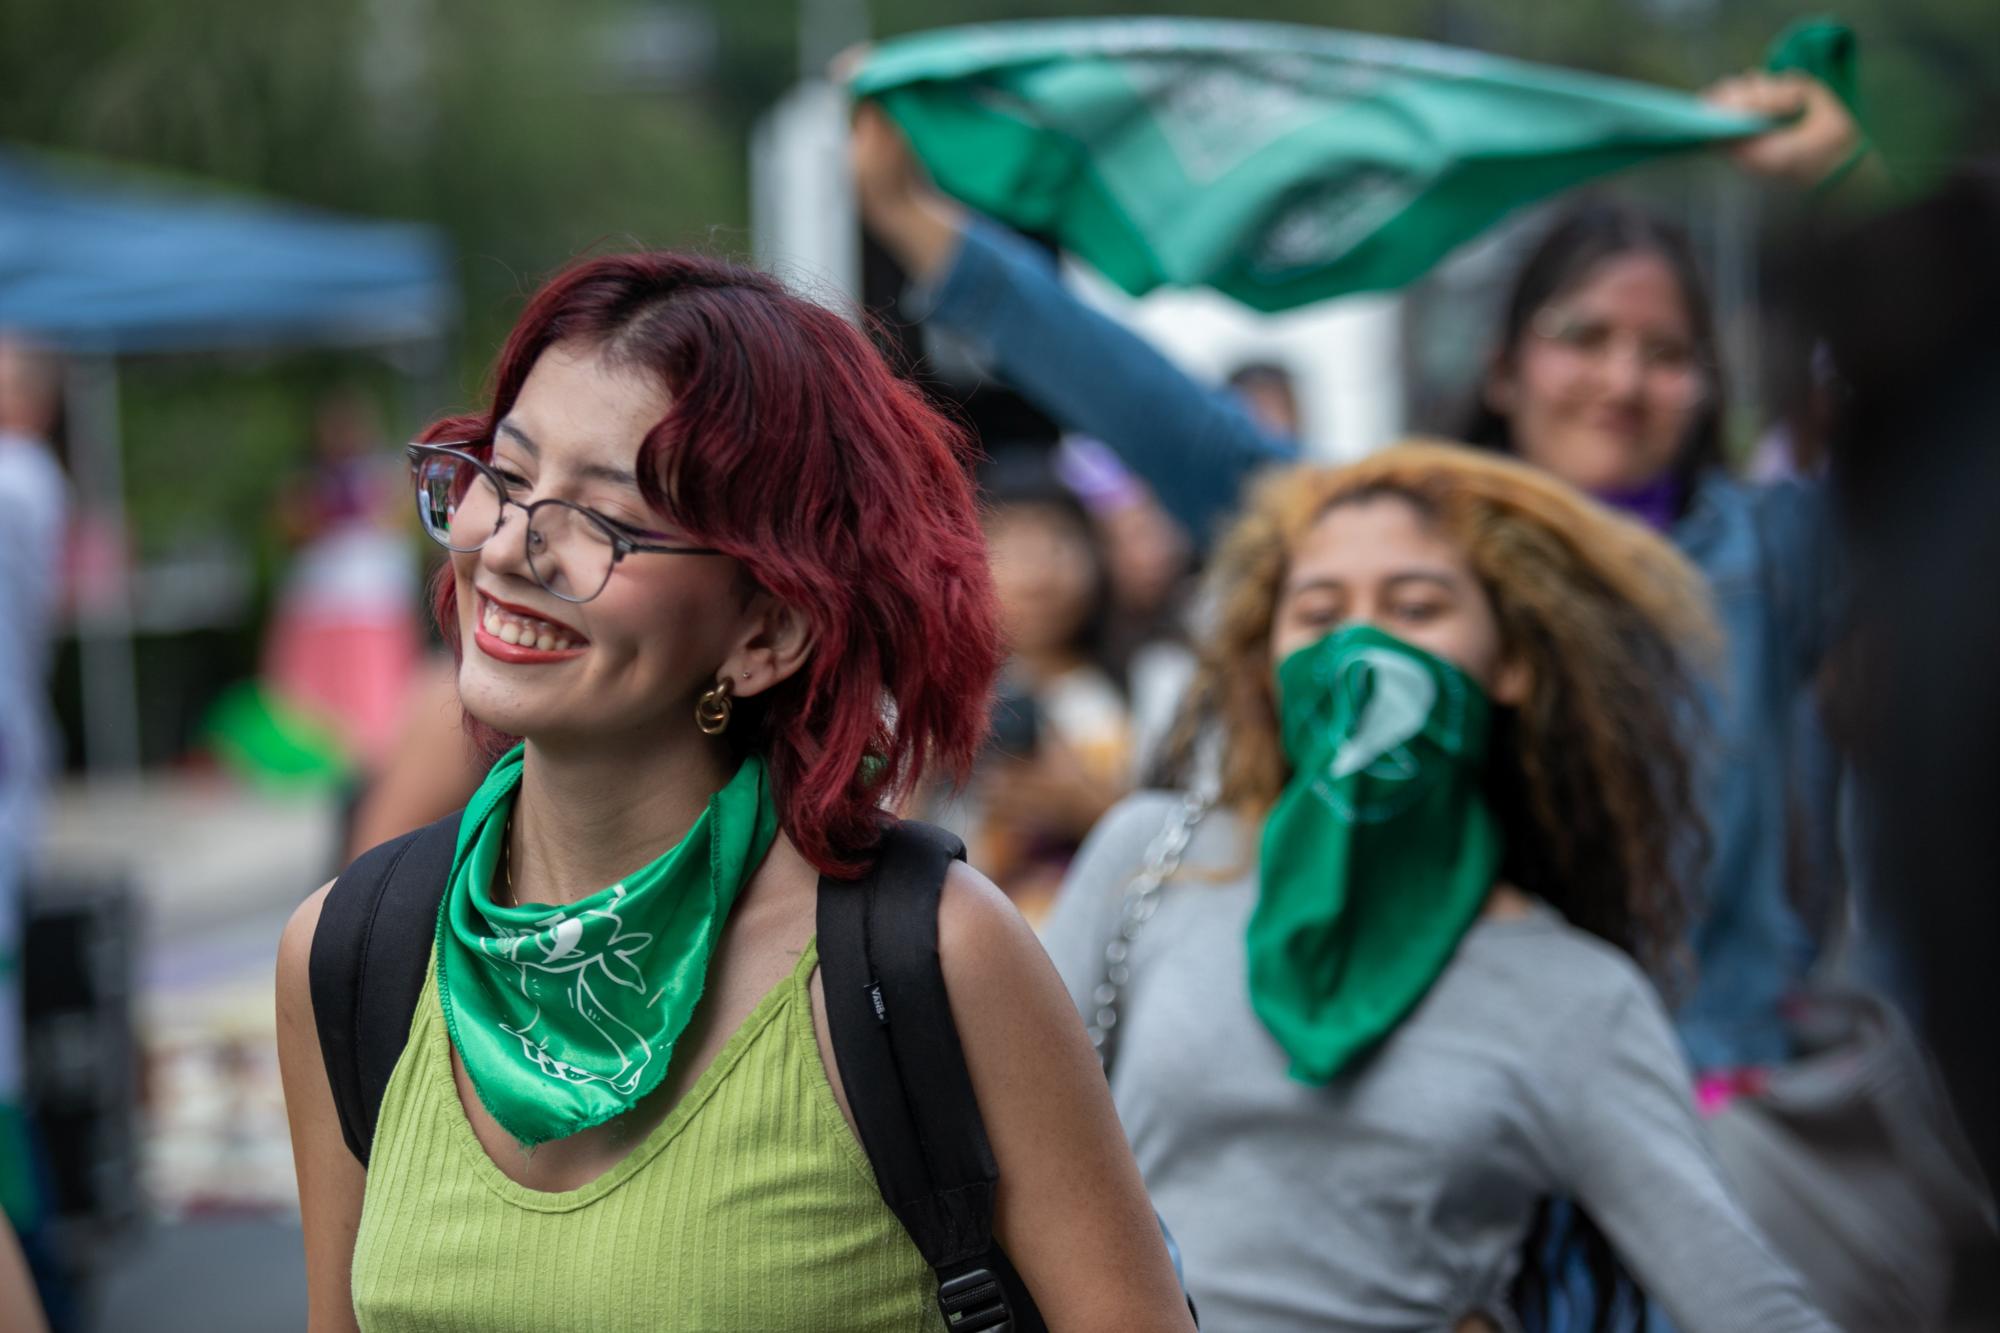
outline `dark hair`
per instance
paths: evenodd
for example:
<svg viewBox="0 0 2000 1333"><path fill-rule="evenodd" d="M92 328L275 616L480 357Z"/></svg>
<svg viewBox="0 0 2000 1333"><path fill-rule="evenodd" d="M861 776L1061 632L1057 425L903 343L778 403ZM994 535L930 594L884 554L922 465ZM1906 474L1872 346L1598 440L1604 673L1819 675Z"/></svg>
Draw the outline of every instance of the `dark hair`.
<svg viewBox="0 0 2000 1333"><path fill-rule="evenodd" d="M1509 365L1516 359L1532 318L1550 302L1580 287L1608 260L1633 254L1651 254L1663 259L1674 274L1686 311L1697 357L1708 370L1712 386L1693 419L1674 470L1686 493L1701 475L1724 463L1723 437L1726 403L1712 303L1684 230L1630 205L1607 199L1586 199L1567 208L1548 229L1518 270L1503 309L1492 364ZM1510 453L1517 452L1508 417L1489 406L1481 386L1458 437L1470 444Z"/></svg>
<svg viewBox="0 0 2000 1333"><path fill-rule="evenodd" d="M1648 1300L1599 1226L1569 1199L1545 1198L1538 1203L1528 1235L1520 1250L1520 1267L1509 1293L1509 1304L1528 1333L1550 1333L1561 1328L1581 1333L1641 1333L1647 1326Z"/></svg>
<svg viewBox="0 0 2000 1333"><path fill-rule="evenodd" d="M1262 385L1280 389L1287 393L1294 392L1295 383L1293 373L1283 366L1273 362L1263 361L1251 361L1238 366L1227 375L1226 383L1230 388L1240 391Z"/></svg>
<svg viewBox="0 0 2000 1333"><path fill-rule="evenodd" d="M2000 856L2000 824L1991 817L1992 793L2000 787L2000 698L1991 687L2000 656L2000 621L1966 603L1968 581L2000 566L2000 377L2000 325L1992 316L2000 304L2000 155L1973 159L1920 199L1808 238L1809 312L1839 375L1831 465L1852 592L1850 642L1841 652L1833 699L1870 792L1861 870L1868 884L1895 887L1867 905L1895 954L1965 1130L1989 1180L2000 1179L2000 1074L1985 1021L2000 991L1989 944L2000 932L2000 898L1991 889L1992 868Z"/></svg>
<svg viewBox="0 0 2000 1333"><path fill-rule="evenodd" d="M1063 482L1047 450L1023 445L1007 445L994 449L991 457L979 470L982 506L988 514L1013 508L1039 510L1074 528L1087 549L1091 567L1085 608L1064 647L1071 653L1105 671L1122 691L1123 675L1108 648L1113 601L1110 564L1102 532L1077 494Z"/></svg>
<svg viewBox="0 0 2000 1333"><path fill-rule="evenodd" d="M693 541L733 556L750 581L808 618L814 648L802 670L769 692L740 703L732 734L769 764L781 825L805 857L824 873L850 876L862 870L882 828L884 798L909 791L933 763L964 780L985 733L988 695L1002 655L996 609L960 432L890 370L863 334L835 313L794 296L773 278L719 260L666 252L640 252L582 261L557 275L532 298L499 355L489 410L434 423L424 438L472 440L487 446L543 351L559 344L579 344L617 366L656 377L671 392L671 405L640 446L637 469L644 498ZM446 640L459 652L454 585L446 570L434 604ZM489 747L505 739L474 726Z"/></svg>

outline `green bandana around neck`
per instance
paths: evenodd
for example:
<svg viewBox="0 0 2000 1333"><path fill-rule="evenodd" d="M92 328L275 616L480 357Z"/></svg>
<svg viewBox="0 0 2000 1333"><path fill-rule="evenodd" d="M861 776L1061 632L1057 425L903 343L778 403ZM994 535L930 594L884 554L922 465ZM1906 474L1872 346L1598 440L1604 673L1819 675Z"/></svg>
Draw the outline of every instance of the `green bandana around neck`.
<svg viewBox="0 0 2000 1333"><path fill-rule="evenodd" d="M777 819L762 760L746 759L678 845L622 880L572 904L500 906L491 894L523 768L524 747L518 746L498 761L466 807L438 926L436 980L447 1029L483 1106L525 1148L581 1132L627 1111L659 1085L703 991L708 965L730 907L775 838Z"/></svg>
<svg viewBox="0 0 2000 1333"><path fill-rule="evenodd" d="M1370 626L1342 628L1285 659L1276 672L1282 742L1295 772L1266 821L1261 848L1260 893L1246 933L1252 1009L1290 1057L1293 1078L1325 1084L1394 1029L1433 985L1492 891L1502 852L1500 830L1479 789L1490 708L1481 689L1452 664Z"/></svg>

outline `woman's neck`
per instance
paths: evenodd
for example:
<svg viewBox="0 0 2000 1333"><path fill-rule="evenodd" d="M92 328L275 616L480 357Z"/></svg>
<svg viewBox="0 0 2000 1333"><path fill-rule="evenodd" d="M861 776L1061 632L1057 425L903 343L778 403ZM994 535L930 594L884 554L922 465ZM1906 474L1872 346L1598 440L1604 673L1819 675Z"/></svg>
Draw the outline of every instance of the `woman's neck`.
<svg viewBox="0 0 2000 1333"><path fill-rule="evenodd" d="M723 743L695 733L682 743L631 749L554 746L528 743L508 837L514 902L561 904L585 898L658 858L686 837L714 794L733 776L736 764Z"/></svg>
<svg viewBox="0 0 2000 1333"><path fill-rule="evenodd" d="M1683 507L1685 488L1681 478L1671 471L1648 480L1624 487L1604 488L1594 491L1595 499L1659 532L1668 532L1677 521Z"/></svg>
<svg viewBox="0 0 2000 1333"><path fill-rule="evenodd" d="M1535 903L1532 897L1515 886L1503 881L1496 883L1482 910L1483 917L1495 920L1516 920L1535 916Z"/></svg>

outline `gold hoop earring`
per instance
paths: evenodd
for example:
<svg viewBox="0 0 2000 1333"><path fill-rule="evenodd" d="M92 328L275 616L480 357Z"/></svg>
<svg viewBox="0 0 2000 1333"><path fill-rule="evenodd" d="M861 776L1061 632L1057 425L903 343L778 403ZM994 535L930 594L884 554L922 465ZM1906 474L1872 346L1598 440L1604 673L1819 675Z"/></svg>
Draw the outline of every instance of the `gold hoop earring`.
<svg viewBox="0 0 2000 1333"><path fill-rule="evenodd" d="M725 677L701 696L697 704L695 715L699 729L705 734L713 736L722 734L729 725L733 709L733 702L730 695L731 682Z"/></svg>

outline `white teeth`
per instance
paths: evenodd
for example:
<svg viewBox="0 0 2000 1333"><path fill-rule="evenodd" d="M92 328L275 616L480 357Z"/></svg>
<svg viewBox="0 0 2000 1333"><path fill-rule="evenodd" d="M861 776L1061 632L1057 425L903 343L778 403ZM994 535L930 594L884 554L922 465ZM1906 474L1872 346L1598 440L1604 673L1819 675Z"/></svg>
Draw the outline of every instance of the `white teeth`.
<svg viewBox="0 0 2000 1333"><path fill-rule="evenodd" d="M579 645L566 632L545 622L501 610L489 601L484 607L482 624L486 632L506 643L543 651L565 651Z"/></svg>

